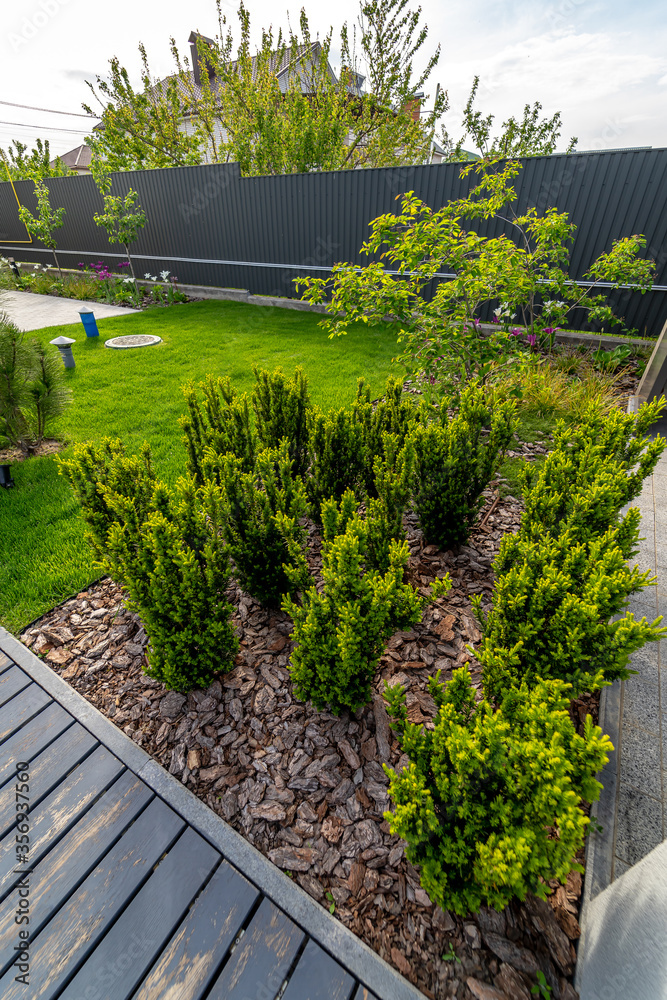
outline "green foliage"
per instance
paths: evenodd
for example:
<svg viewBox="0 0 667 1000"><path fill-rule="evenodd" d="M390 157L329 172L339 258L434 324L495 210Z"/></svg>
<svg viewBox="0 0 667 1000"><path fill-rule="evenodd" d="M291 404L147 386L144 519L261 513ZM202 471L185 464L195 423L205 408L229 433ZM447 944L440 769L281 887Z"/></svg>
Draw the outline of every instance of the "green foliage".
<svg viewBox="0 0 667 1000"><path fill-rule="evenodd" d="M314 40L305 11L300 12L298 29L262 29L260 46L253 55L249 10L241 3L237 11L240 33L238 44L218 1L218 32L215 39L196 36L197 75L171 38L170 46L176 72L161 82L152 77L143 45L139 47L142 62L141 89L132 88L127 70L114 57L107 82L99 77L91 90L101 107L104 126L88 139L97 156L115 170L186 165L205 162L237 162L244 176L345 169L427 162L436 124L448 107L446 92L424 99L428 110L414 115L426 82L439 59L439 49L425 60L425 70L413 80L413 55L419 52L426 38L426 29L419 26L420 12L402 13L407 0L373 0L362 5L361 54L370 65L372 92L364 93L353 69L357 61L344 24L337 41L331 28ZM334 50L340 52L342 66L337 76L330 65ZM189 122L189 135L177 127L186 115Z"/></svg>
<svg viewBox="0 0 667 1000"><path fill-rule="evenodd" d="M288 438L289 454L293 464L293 475L301 477L305 476L308 464L308 430L309 414L312 407L308 392L308 383L302 367L297 367L293 378L287 378L279 367L271 373L253 366L256 383L252 395L252 405L255 415L255 422L258 441L263 448L278 448L283 438Z"/></svg>
<svg viewBox="0 0 667 1000"><path fill-rule="evenodd" d="M575 227L553 207L540 217L533 207L520 216L513 211L516 178L522 166L514 161L481 160L462 168L462 177L474 170L481 178L466 197L435 210L409 192L401 197L400 212L381 215L371 223L371 235L360 251L379 258L361 269L348 263L336 263L329 278L296 278L296 286L305 288L303 299L326 306L328 317L320 322L332 337L344 335L352 323L361 322L371 326L398 323L398 341L402 346L398 360L437 389L442 385L450 391L461 381L476 377L483 382L537 343L552 347L556 329L576 310L585 310L588 320L604 326L623 324L608 303L610 292L625 284L644 293L651 285L655 262L641 257L647 243L641 234L618 240L588 270L581 285L569 278L569 247ZM507 325L490 334L480 328L479 313L483 305L501 302L500 312L509 321L518 313L528 334L523 344ZM461 224L463 218L511 222L511 236L485 237ZM435 277L442 272L453 274L453 279L439 280L434 294L428 298Z"/></svg>
<svg viewBox="0 0 667 1000"><path fill-rule="evenodd" d="M466 667L457 670L446 688L436 677L429 686L439 711L433 729L408 724L404 690L397 686L385 691L401 749L409 755L411 762L399 775L386 766L395 812L385 814L392 833L406 839L408 860L419 866L422 885L434 902L461 915L477 911L483 903L501 911L512 898L524 899L529 892L545 899L550 878L565 880L569 871L578 867L572 859L582 844L588 820L579 806L580 799L590 802L597 800L601 786L593 776L605 764L612 745L587 716L583 736L578 735L568 713L568 686L558 681L541 681L531 690L525 686L511 692L496 712L487 701L478 702Z"/></svg>
<svg viewBox="0 0 667 1000"><path fill-rule="evenodd" d="M408 559L407 543L392 542L389 553L389 568L385 574L363 569L367 550L368 527L356 514L352 514L353 494L349 492L344 496L339 509L333 500L323 506L322 518L325 529L322 576L324 585L320 594L313 584L304 592L301 606L289 599L284 599L283 608L293 619L295 644L290 667L296 694L299 698L312 700L318 709L328 705L336 715L344 708L355 709L370 701L373 675L387 640L396 630L409 628L419 621L425 601L411 587L403 583L403 572ZM450 585L445 579L432 592L434 597L446 592ZM337 526L343 534L331 535Z"/></svg>
<svg viewBox="0 0 667 1000"><path fill-rule="evenodd" d="M368 499L367 505L368 548L366 562L369 567L383 573L388 572L390 565L390 551L392 542L406 540L402 520L404 511L410 499L414 461L414 444L409 438L400 450L398 436L384 433L382 455L376 456L374 463L374 483L376 496Z"/></svg>
<svg viewBox="0 0 667 1000"><path fill-rule="evenodd" d="M52 210L50 203L49 189L41 178L34 181L34 186L38 213L36 218L25 206L19 206L19 216L26 228L31 238L39 240L43 245L51 249L61 278L62 280L62 273L56 252L56 243L53 233L63 225L64 207Z"/></svg>
<svg viewBox="0 0 667 1000"><path fill-rule="evenodd" d="M187 451L188 473L202 486L204 482L205 453L209 450L219 457L231 452L239 461L243 472L250 472L254 467L256 447L256 438L251 425L248 398L244 392L240 397L229 377L216 377L209 375L198 384L203 396L200 403L194 381L190 381L183 388L188 407L188 414L179 418L179 424L184 433L183 440Z"/></svg>
<svg viewBox="0 0 667 1000"><path fill-rule="evenodd" d="M146 225L146 213L137 205L138 193L130 188L124 196L111 194L111 179L108 165L101 160L95 166L93 171L96 183L104 201L104 211L93 216L95 223L105 229L111 244L119 243L124 246L133 277L136 284L136 275L128 246L137 240L139 230Z"/></svg>
<svg viewBox="0 0 667 1000"><path fill-rule="evenodd" d="M319 510L322 503L332 497L340 499L347 489L358 490L364 479L365 466L364 439L364 428L355 411L344 407L330 410L325 414L320 408L315 408L310 412L308 453L309 457L309 475L306 483L309 497L315 509Z"/></svg>
<svg viewBox="0 0 667 1000"><path fill-rule="evenodd" d="M531 994L535 995L542 998L542 1000L550 1000L552 993L551 986L548 985L545 975L541 970L537 970L536 975L537 982L531 987Z"/></svg>
<svg viewBox="0 0 667 1000"><path fill-rule="evenodd" d="M482 157L506 158L550 155L555 152L562 125L560 112L556 112L551 118L539 119L542 106L537 100L532 107L529 103L524 106L523 118L520 123L512 116L502 124L503 133L493 138L491 134L494 116L483 117L481 112L474 110L474 104L479 86L479 76L475 76L470 95L464 110L463 125L465 133L453 149L451 156L452 160L466 159L463 148L469 137ZM566 153L574 152L578 139L570 138Z"/></svg>
<svg viewBox="0 0 667 1000"><path fill-rule="evenodd" d="M55 157L52 164L49 140L42 141L38 138L34 147L28 154L28 146L18 140L14 139L6 151L0 148L0 158L4 161L9 176L13 181L63 176L74 176L77 172L67 168L59 157Z"/></svg>
<svg viewBox="0 0 667 1000"><path fill-rule="evenodd" d="M591 356L596 366L603 372L612 372L616 370L622 362L628 359L632 352L630 347L625 344L621 344L611 350L605 350L601 346L592 352Z"/></svg>
<svg viewBox="0 0 667 1000"><path fill-rule="evenodd" d="M497 576L492 610L485 619L479 597L473 601L483 632L483 641L476 655L483 666L486 695L498 700L509 687L547 677L558 677L570 683L577 694L629 676L628 657L646 642L659 640L667 631L658 627L660 622L635 621L632 614L609 621L623 610L630 595L651 583L651 575L626 565L635 552L639 534L640 513L633 507L619 520L620 510L641 492L643 478L652 472L666 444L660 437L651 442L643 435L663 406L662 400L641 408L637 416L614 411L606 417L592 408L585 423L572 429L560 421L555 434L555 447L534 475L527 469L523 476L525 510L518 535L504 537L494 567Z"/></svg>
<svg viewBox="0 0 667 1000"><path fill-rule="evenodd" d="M144 444L140 456L128 455L121 440L104 437L99 444L88 443L75 445L71 459L56 458L60 474L67 478L81 507L82 515L87 527L86 540L90 545L99 565L109 558L109 535L112 525L123 522L118 511L118 497L124 498L132 505L134 519L142 525L153 507L157 481L148 444ZM125 583L120 563L109 568L111 574L118 582Z"/></svg>
<svg viewBox="0 0 667 1000"><path fill-rule="evenodd" d="M309 512L303 481L292 476L287 440L283 439L278 449L264 449L257 454L254 472L244 472L243 462L230 453L211 459L223 491L220 513L220 525L232 555L241 587L264 605L279 606L282 597L290 591L293 574L307 572L305 553L305 532L300 522Z"/></svg>
<svg viewBox="0 0 667 1000"><path fill-rule="evenodd" d="M472 384L461 393L459 411L450 421L443 405L440 422L417 427L413 437L415 453L414 480L414 502L425 538L429 544L436 544L443 549L465 542L482 503L481 494L499 465L513 434L514 401L508 400L489 407L481 386Z"/></svg>
<svg viewBox="0 0 667 1000"><path fill-rule="evenodd" d="M161 484L156 484L152 509L143 521L132 499L102 485L105 501L116 516L108 535L108 568L120 567L122 578L130 596L127 606L138 614L149 638L147 674L172 689L185 691L210 685L216 674L231 669L239 646L231 621L232 606L224 598L230 575L229 554L221 533L223 496L218 484L208 483L199 490L191 479L181 478L173 492Z"/></svg>
<svg viewBox="0 0 667 1000"><path fill-rule="evenodd" d="M387 434L396 438L398 449L402 448L420 417L419 411L409 396L403 394L403 380L389 376L386 383L384 396L374 404L371 400L371 389L363 377L358 380L357 392L353 407L354 418L363 426L363 441L364 487L368 497L378 497L375 478L375 460L385 458L384 448L385 438Z"/></svg>
<svg viewBox="0 0 667 1000"><path fill-rule="evenodd" d="M35 339L27 340L17 327L5 314L0 312L0 441L4 440L8 445L20 447L24 453L33 452L43 439L50 423L63 412L71 400L71 392L65 383L65 376L62 363L55 349L50 350Z"/></svg>

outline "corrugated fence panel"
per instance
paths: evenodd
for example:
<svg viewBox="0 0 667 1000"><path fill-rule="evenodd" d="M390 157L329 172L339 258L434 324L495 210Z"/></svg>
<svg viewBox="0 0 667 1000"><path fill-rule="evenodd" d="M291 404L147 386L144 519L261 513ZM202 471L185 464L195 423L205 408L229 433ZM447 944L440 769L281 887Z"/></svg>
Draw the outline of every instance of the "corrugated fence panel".
<svg viewBox="0 0 667 1000"><path fill-rule="evenodd" d="M165 269L185 283L249 289L250 293L298 297L292 280L300 274L324 274L337 260L360 264L369 261L359 250L369 235L369 223L380 214L398 211L400 195L411 190L434 209L466 194L476 182L475 172L461 179L459 165L453 164L242 178L236 163L113 174L113 192L121 194L134 187L149 221L131 250L138 274L156 274ZM598 255L610 249L613 241L639 232L647 237L647 254L657 261L656 285L667 285L667 148L587 153L525 159L517 183L516 213L534 205L540 213L552 206L567 214L577 227L571 258L571 277L580 278ZM96 226L92 215L102 209L102 201L91 176L50 179L51 206L66 208L64 225L57 235L62 264L69 266L101 259L114 263L124 258L123 248L109 246L104 230ZM32 211L36 206L32 182L16 182L16 196L9 182L0 183L0 252L28 262L50 262L50 252L36 243L30 244L18 217L16 197ZM667 292L635 293L622 290L612 296L629 325L657 336L667 315ZM498 221L479 224L479 231L487 235L512 234L512 226ZM585 325L583 312L577 319Z"/></svg>

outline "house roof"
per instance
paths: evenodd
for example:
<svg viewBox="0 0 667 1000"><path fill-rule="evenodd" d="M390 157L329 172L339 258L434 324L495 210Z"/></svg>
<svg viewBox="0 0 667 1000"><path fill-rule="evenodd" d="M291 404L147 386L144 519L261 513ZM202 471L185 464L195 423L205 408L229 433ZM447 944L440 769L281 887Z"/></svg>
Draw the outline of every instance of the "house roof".
<svg viewBox="0 0 667 1000"><path fill-rule="evenodd" d="M92 151L88 145L82 144L74 149L58 156L50 162L50 166L55 166L56 160L60 160L64 166L74 170L89 170L92 159Z"/></svg>

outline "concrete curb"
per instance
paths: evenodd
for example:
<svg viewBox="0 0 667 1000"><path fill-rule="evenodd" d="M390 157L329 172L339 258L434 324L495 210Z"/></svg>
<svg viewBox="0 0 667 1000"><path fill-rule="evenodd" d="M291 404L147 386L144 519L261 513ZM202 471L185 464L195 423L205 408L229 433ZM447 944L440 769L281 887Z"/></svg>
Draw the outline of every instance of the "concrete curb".
<svg viewBox="0 0 667 1000"><path fill-rule="evenodd" d="M5 629L0 626L0 649L68 711L94 736L105 745L134 773L207 840L326 951L346 968L381 1000L424 1000L423 994L397 973L383 959L330 914L180 782L169 773Z"/></svg>

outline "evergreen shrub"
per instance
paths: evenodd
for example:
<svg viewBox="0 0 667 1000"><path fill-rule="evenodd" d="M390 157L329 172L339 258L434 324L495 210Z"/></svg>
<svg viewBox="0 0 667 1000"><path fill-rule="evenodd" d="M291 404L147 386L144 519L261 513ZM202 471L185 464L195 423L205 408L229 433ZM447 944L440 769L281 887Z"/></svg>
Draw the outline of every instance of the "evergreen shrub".
<svg viewBox="0 0 667 1000"><path fill-rule="evenodd" d="M282 598L290 589L290 574L305 567L305 531L300 522L309 512L303 480L293 477L288 441L284 438L277 449L264 449L257 454L254 472L243 472L243 462L230 453L218 458L209 453L205 458L203 466L209 478L212 474L214 468L223 490L220 525L236 567L236 575L242 588L266 606L279 606Z"/></svg>
<svg viewBox="0 0 667 1000"><path fill-rule="evenodd" d="M398 686L384 690L401 750L410 756L410 763L398 774L385 765L394 812L384 813L392 833L407 841L407 858L420 868L421 883L433 902L463 916L486 905L501 911L513 897L523 901L529 892L545 899L550 879L565 881L569 870L582 870L573 859L582 843L589 820L580 807L580 799L591 802L597 799L602 786L593 778L606 762L611 743L587 716L583 736L578 735L568 713L569 687L561 681L539 681L533 689L524 686L511 692L496 711L486 700L477 704L467 667L457 669L446 688L436 676L429 685L438 709L434 729L408 724L404 690Z"/></svg>
<svg viewBox="0 0 667 1000"><path fill-rule="evenodd" d="M491 408L487 403L483 389L472 383L461 392L459 412L450 420L443 405L440 421L417 426L413 433L415 454L413 495L415 506L426 541L443 549L465 542L482 504L481 495L500 463L513 434L514 400L507 400Z"/></svg>
<svg viewBox="0 0 667 1000"><path fill-rule="evenodd" d="M302 368L297 366L293 378L287 378L279 367L272 372L260 370L255 366L253 370L256 381L252 394L252 406L254 411L257 436L262 448L277 448L284 437L289 442L289 451L294 476L305 477L308 466L308 429L309 417L312 406L309 396L307 379Z"/></svg>
<svg viewBox="0 0 667 1000"><path fill-rule="evenodd" d="M349 488L358 493L364 480L365 465L364 454L364 428L355 411L346 408L332 409L326 414L318 408L314 408L310 413L308 450L309 458L309 474L307 480L308 495L316 511L320 510L322 502L332 497L339 500Z"/></svg>
<svg viewBox="0 0 667 1000"><path fill-rule="evenodd" d="M333 500L323 506L322 514L325 536L322 573L323 589L319 593L312 582L303 594L301 605L288 598L283 601L283 608L294 621L293 639L295 643L290 668L297 698L311 701L320 709L328 705L336 715L346 708L354 710L370 701L373 675L388 639L397 630L410 628L420 620L425 600L411 587L403 583L403 572L409 556L407 543L392 542L389 551L389 566L384 574L364 568L368 547L368 526L354 511L355 495L349 490L338 504ZM447 592L451 583L446 579L438 582L432 589L432 599Z"/></svg>
<svg viewBox="0 0 667 1000"><path fill-rule="evenodd" d="M183 441L186 447L188 472L200 486L204 483L203 465L205 452L209 449L218 456L231 452L241 463L244 472L252 471L257 445L251 421L247 394L239 396L229 377L216 377L209 375L198 387L202 395L201 403L194 382L190 381L183 388L188 407L188 414L178 419L184 434Z"/></svg>

